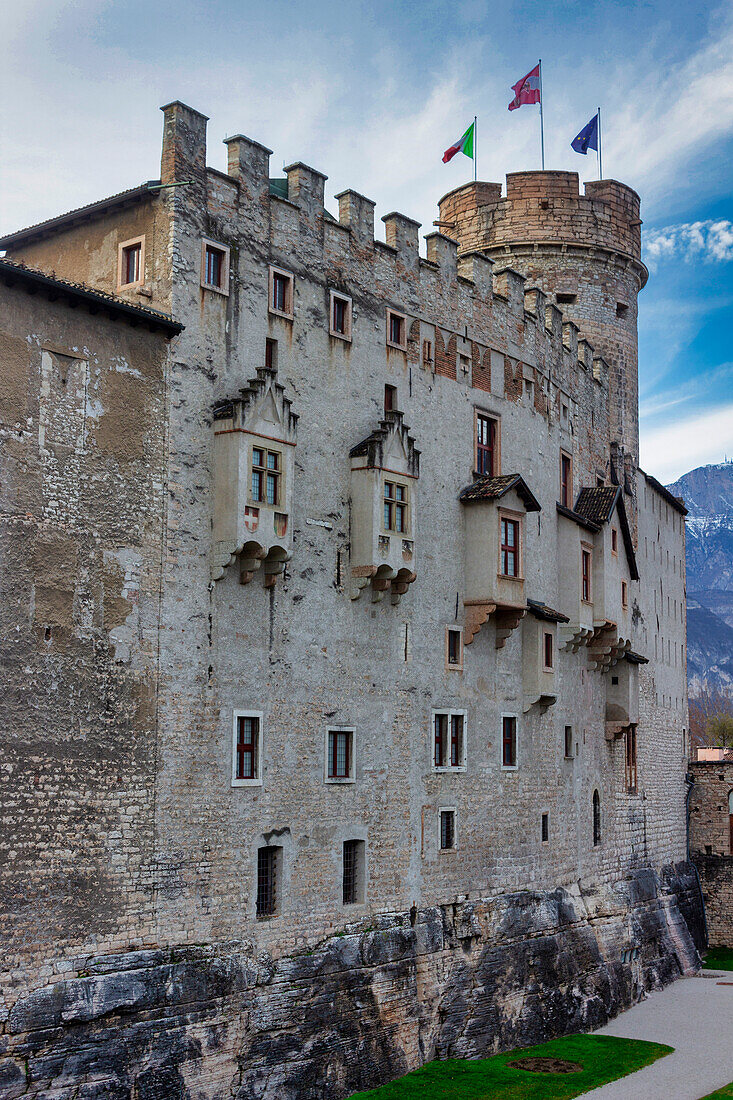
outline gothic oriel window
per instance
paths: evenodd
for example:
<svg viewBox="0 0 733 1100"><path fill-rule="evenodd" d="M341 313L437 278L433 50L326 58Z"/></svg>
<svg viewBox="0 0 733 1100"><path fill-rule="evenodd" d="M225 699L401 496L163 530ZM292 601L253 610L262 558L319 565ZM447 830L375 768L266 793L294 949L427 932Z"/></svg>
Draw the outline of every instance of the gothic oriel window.
<svg viewBox="0 0 733 1100"><path fill-rule="evenodd" d="M256 502L265 502L270 505L278 505L280 498L281 459L279 452L267 450L257 447L252 448L251 492L252 500Z"/></svg>
<svg viewBox="0 0 733 1100"><path fill-rule="evenodd" d="M520 525L519 521L502 516L500 522L500 571L502 575L510 577L518 577L520 573L519 567L520 553Z"/></svg>
<svg viewBox="0 0 733 1100"><path fill-rule="evenodd" d="M398 483L384 480L384 530L405 534L408 530L408 506L407 487Z"/></svg>

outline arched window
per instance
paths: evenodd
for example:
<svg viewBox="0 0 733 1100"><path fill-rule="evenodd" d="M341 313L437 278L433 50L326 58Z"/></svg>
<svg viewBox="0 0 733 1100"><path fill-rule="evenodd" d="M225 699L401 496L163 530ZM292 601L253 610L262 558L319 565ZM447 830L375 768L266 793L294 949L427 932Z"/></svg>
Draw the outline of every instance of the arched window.
<svg viewBox="0 0 733 1100"><path fill-rule="evenodd" d="M601 842L601 817L600 796L597 788L593 793L592 805L593 807L593 845L598 846Z"/></svg>

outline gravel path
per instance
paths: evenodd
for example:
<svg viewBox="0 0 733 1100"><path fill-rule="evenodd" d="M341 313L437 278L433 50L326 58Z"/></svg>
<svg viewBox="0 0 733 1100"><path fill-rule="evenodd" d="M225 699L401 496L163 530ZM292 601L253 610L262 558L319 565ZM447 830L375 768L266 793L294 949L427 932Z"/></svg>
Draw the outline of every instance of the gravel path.
<svg viewBox="0 0 733 1100"><path fill-rule="evenodd" d="M665 1043L675 1048L674 1053L635 1073L585 1094L595 1100L697 1100L733 1081L733 984L725 985L717 984L724 981L733 983L733 972L715 977L697 977L679 980L662 991L653 993L645 1000L600 1029L597 1033Z"/></svg>

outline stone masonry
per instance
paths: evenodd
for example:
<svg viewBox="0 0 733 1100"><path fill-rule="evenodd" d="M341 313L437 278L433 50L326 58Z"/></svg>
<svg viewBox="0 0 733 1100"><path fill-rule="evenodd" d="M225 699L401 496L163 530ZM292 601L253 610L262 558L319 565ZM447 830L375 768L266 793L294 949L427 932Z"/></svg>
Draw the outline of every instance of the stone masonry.
<svg viewBox="0 0 733 1100"><path fill-rule="evenodd" d="M17 394L22 367L33 406L14 409L2 437L19 470L50 467L33 491L14 466L2 481L8 515L52 516L53 544L35 550L12 536L3 611L10 640L5 721L12 757L1 813L13 836L1 870L4 952L0 1073L10 1095L51 1099L340 1098L447 1052L470 1056L600 1022L644 993L698 966L699 895L686 858L684 506L637 465L636 294L643 284L638 195L613 180L579 189L573 173L515 173L506 185L475 183L446 197L421 257L418 223L398 212L385 216L385 241L374 239L374 203L351 189L337 196L337 217L325 210L325 175L299 162L271 180L267 148L241 135L227 139L227 172L206 166L206 116L178 102L165 106L161 178L0 240L8 258L180 323L171 340L127 328L97 373L73 375L79 398L62 456L45 456L42 408L70 406L26 349L44 345L31 307L0 324L3 386ZM92 338L82 330L65 338L91 363Z"/></svg>
<svg viewBox="0 0 733 1100"><path fill-rule="evenodd" d="M694 782L691 788L689 801L690 825L690 850L701 880L706 910L709 942L711 946L733 946L733 762L729 760L690 762L690 774Z"/></svg>

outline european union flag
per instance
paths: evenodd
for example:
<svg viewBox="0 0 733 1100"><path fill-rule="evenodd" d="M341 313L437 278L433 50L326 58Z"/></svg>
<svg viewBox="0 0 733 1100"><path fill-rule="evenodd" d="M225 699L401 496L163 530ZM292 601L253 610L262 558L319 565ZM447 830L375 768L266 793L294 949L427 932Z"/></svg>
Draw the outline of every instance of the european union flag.
<svg viewBox="0 0 733 1100"><path fill-rule="evenodd" d="M589 148L598 151L598 114L595 114L582 130L578 134L571 143L571 147L578 153L585 155Z"/></svg>

